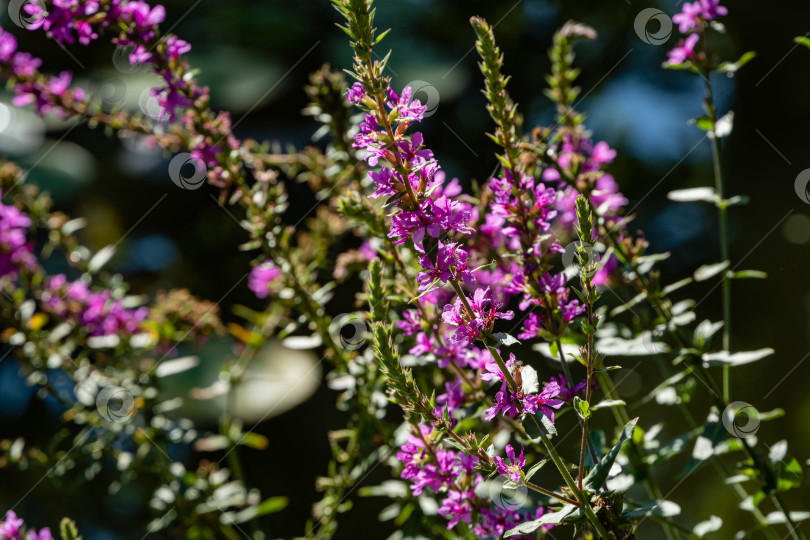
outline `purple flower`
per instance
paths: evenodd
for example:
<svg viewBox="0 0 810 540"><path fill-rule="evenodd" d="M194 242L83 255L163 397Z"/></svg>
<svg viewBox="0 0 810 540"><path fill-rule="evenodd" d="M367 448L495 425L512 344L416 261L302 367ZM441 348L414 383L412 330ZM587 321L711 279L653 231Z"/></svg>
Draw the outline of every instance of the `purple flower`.
<svg viewBox="0 0 810 540"><path fill-rule="evenodd" d="M0 539L5 540L14 540L18 539L20 530L24 524L24 521L20 518L18 518L15 512L9 509L6 514L4 522L0 522Z"/></svg>
<svg viewBox="0 0 810 540"><path fill-rule="evenodd" d="M668 52L668 58L667 65L681 65L688 59L694 57L694 49L699 39L699 34L691 34L686 39L681 41L675 48Z"/></svg>
<svg viewBox="0 0 810 540"><path fill-rule="evenodd" d="M252 269L248 279L248 287L259 298L267 298L270 291L270 286L278 277L282 275L282 271L277 267L272 259L268 259L263 262Z"/></svg>
<svg viewBox="0 0 810 540"><path fill-rule="evenodd" d="M680 33L685 34L700 24L701 7L700 2L688 3L687 1L684 5L680 13L673 15L672 22L678 24L679 30Z"/></svg>
<svg viewBox="0 0 810 540"><path fill-rule="evenodd" d="M459 472L459 464L454 451L437 448L434 452L432 461L427 463L416 475L411 486L411 489L414 495L419 495L427 487L437 493L442 487L453 485Z"/></svg>
<svg viewBox="0 0 810 540"><path fill-rule="evenodd" d="M352 87L348 91L348 100L354 103L357 103L361 101L365 95L365 89L361 82L355 82Z"/></svg>
<svg viewBox="0 0 810 540"><path fill-rule="evenodd" d="M398 150L395 154L408 163L413 167L416 167L432 160L434 155L432 151L426 148L422 148L423 144L423 135L419 132L415 132L411 137L410 141L406 140L401 141L396 144Z"/></svg>
<svg viewBox="0 0 810 540"><path fill-rule="evenodd" d="M541 316L533 312L527 314L523 324L523 328L517 336L518 339L525 340L533 339L541 336L543 318Z"/></svg>
<svg viewBox="0 0 810 540"><path fill-rule="evenodd" d="M511 509L502 508L501 506L495 506L491 508L482 508L480 512L481 520L474 528L474 532L478 538L502 538L506 531L527 520L524 515Z"/></svg>
<svg viewBox="0 0 810 540"><path fill-rule="evenodd" d="M411 309L412 310L407 310L402 313L403 319L399 321L397 321L396 326L403 331L406 336L415 335L421 328L421 320L418 311Z"/></svg>
<svg viewBox="0 0 810 540"><path fill-rule="evenodd" d="M174 35L170 35L166 41L166 53L168 58L172 60L177 60L180 56L188 53L191 49L191 45L187 42L178 38Z"/></svg>
<svg viewBox="0 0 810 540"><path fill-rule="evenodd" d="M401 97L396 94L392 89L389 89L389 100L386 105L392 109L395 115L394 122L410 122L414 121L419 122L423 119L423 116L426 111L427 107L422 105L420 100L414 99L412 102L412 91L411 87L407 86L403 89Z"/></svg>
<svg viewBox="0 0 810 540"><path fill-rule="evenodd" d="M450 518L447 526L447 530L453 529L459 522L470 523L472 518L473 502L475 498L475 494L474 489L464 490L454 489L450 489L438 510L438 514ZM476 479L480 482L480 476Z"/></svg>
<svg viewBox="0 0 810 540"><path fill-rule="evenodd" d="M504 374L496 361L495 361L490 354L490 360L485 365L486 372L481 375L481 379L484 381L489 381L498 379L502 381L502 382L506 380ZM516 356L511 352L509 359L505 362L505 366L510 370L514 368L516 361Z"/></svg>
<svg viewBox="0 0 810 540"><path fill-rule="evenodd" d="M162 5L158 5L152 8L145 2L137 0L128 2L121 7L121 12L124 19L133 23L135 31L143 38L148 39L153 36L153 27L161 23L165 20L165 9Z"/></svg>
<svg viewBox="0 0 810 540"><path fill-rule="evenodd" d="M391 223L391 227L388 237L397 239L394 243L403 243L408 237L412 237L414 244L421 244L426 234L434 238L438 238L442 231L455 231L465 233L473 232L471 228L466 225L469 219L469 212L464 210L459 203L443 196L435 200L429 198L424 201L416 211L403 211L393 217Z"/></svg>
<svg viewBox="0 0 810 540"><path fill-rule="evenodd" d="M524 449L522 444L520 455L516 458L514 450L512 446L507 444L505 448L506 453L511 463L510 463L498 456L493 457L498 473L505 475L515 482L521 482L521 469L525 466L526 462L524 455Z"/></svg>
<svg viewBox="0 0 810 540"><path fill-rule="evenodd" d="M728 11L724 6L719 5L719 0L699 0L694 2L684 4L682 11L672 17L672 21L678 24L680 33L685 34L701 25L703 21L711 21L718 17L727 15Z"/></svg>
<svg viewBox="0 0 810 540"><path fill-rule="evenodd" d="M518 407L518 403L522 402L519 396L508 391L507 383L503 382L500 389L496 394L492 406L485 410L485 420L489 422L493 420L499 413L513 418L519 414L520 410Z"/></svg>
<svg viewBox="0 0 810 540"><path fill-rule="evenodd" d="M495 319L501 319L510 320L514 318L514 311L499 312L497 307L493 305L489 297L489 288L484 289L480 288L475 291L472 299L467 300L473 311L473 319L467 311L459 297L453 304L445 305L442 319L445 323L457 326L453 339L464 341L473 341L482 334L492 330Z"/></svg>
<svg viewBox="0 0 810 540"><path fill-rule="evenodd" d="M434 346L431 340L425 332L418 332L416 339L416 345L409 350L409 354L411 354L418 357L432 353L434 349Z"/></svg>
<svg viewBox="0 0 810 540"><path fill-rule="evenodd" d="M376 186L376 191L368 197L374 198L393 195L397 193L396 189L394 187L394 183L400 184L402 183L402 179L398 173L392 171L392 169L384 165L379 172L369 171L369 177Z"/></svg>
<svg viewBox="0 0 810 540"><path fill-rule="evenodd" d="M432 427L425 425L419 425L420 436L410 435L406 443L400 447L400 451L395 455L404 466L404 468L400 476L405 479L412 479L416 477L421 467L422 463L427 457L425 442L429 437L432 431Z"/></svg>
<svg viewBox="0 0 810 540"><path fill-rule="evenodd" d="M437 396L436 397L436 402L441 405L446 405L449 412L452 412L461 408L464 404L465 398L462 386L462 380L460 377L451 382L445 382L444 385L446 392Z"/></svg>
<svg viewBox="0 0 810 540"><path fill-rule="evenodd" d="M36 531L32 530L28 532L27 540L54 540L51 531L47 528L43 528L37 533Z"/></svg>
<svg viewBox="0 0 810 540"><path fill-rule="evenodd" d="M33 268L36 263L33 253L33 244L27 240L28 229L31 225L31 218L14 206L0 203L0 278L7 276L15 276L24 268Z"/></svg>
<svg viewBox="0 0 810 540"><path fill-rule="evenodd" d="M6 63L10 61L17 48L17 42L15 37L11 34L0 28L0 62Z"/></svg>
<svg viewBox="0 0 810 540"><path fill-rule="evenodd" d="M563 401L557 398L560 393L560 385L556 382L552 381L547 383L543 390L539 395L530 397L535 398L536 407L535 411L532 411L532 414L538 410L540 410L553 424L554 420L554 413L552 409L559 409L564 403Z"/></svg>
<svg viewBox="0 0 810 540"><path fill-rule="evenodd" d="M727 8L719 5L719 0L699 0L702 17L707 20L712 20L720 16L724 16L728 14Z"/></svg>
<svg viewBox="0 0 810 540"><path fill-rule="evenodd" d="M456 243L444 243L440 241L434 262L428 254L424 253L420 256L420 264L425 271L418 273L419 291L424 292L436 280L446 283L450 280L463 280L469 287L473 284L474 280L467 264L468 253Z"/></svg>

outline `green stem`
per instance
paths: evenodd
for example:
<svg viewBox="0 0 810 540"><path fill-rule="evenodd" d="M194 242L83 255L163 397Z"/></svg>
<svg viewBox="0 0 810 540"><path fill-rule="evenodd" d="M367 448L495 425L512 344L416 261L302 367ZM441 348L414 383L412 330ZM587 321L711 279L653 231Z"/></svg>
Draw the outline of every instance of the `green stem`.
<svg viewBox="0 0 810 540"><path fill-rule="evenodd" d="M612 534L608 533L594 512L587 498L582 490L578 488L576 483L549 439L543 432L543 427L538 424L541 440L546 449L548 454L561 474L570 491L574 494L580 505L584 513L602 539L611 539L615 538Z"/></svg>
<svg viewBox="0 0 810 540"><path fill-rule="evenodd" d="M714 101L711 80L711 69L707 66L704 70L705 92L705 105L711 121L712 129L709 133L711 141L714 182L717 196L721 202L724 198L724 186L722 170L720 159L721 151L719 138L716 133L717 113ZM722 277L723 331L723 349L727 351L731 350L731 283L728 272L724 272ZM720 203L719 208L719 219L721 258L723 262L730 261L729 247L727 207ZM730 402L731 379L730 366L724 365L722 369L723 377L722 388L724 401ZM705 30L703 36L705 44Z"/></svg>
<svg viewBox="0 0 810 540"><path fill-rule="evenodd" d="M608 399L615 400L619 400L619 395L608 372L597 372L597 378L604 394ZM659 500L663 499L662 493L649 470L642 471L647 492L653 500ZM624 404L616 407L610 407L617 424L620 428L630 422L630 416ZM661 524L668 539L671 540L677 540L679 537L678 531L679 527L665 518L661 517L657 520ZM634 452L638 460L638 465L643 465L643 457L645 453L640 445L632 437L630 441L632 452Z"/></svg>
<svg viewBox="0 0 810 540"><path fill-rule="evenodd" d="M565 503L577 506L581 506L578 501L571 499L547 489L532 483L524 480L524 484L529 488L537 492L553 498Z"/></svg>

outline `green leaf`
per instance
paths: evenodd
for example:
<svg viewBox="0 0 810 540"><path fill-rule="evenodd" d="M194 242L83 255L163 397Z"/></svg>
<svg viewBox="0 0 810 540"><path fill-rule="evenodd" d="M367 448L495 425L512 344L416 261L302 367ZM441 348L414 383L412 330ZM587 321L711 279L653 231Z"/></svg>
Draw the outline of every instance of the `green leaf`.
<svg viewBox="0 0 810 540"><path fill-rule="evenodd" d="M109 245L99 250L90 260L88 264L88 270L90 273L94 273L101 269L113 256L115 253L115 246Z"/></svg>
<svg viewBox="0 0 810 540"><path fill-rule="evenodd" d="M708 416L701 433L697 438L692 453L692 457L680 475L681 478L687 476L704 463L716 453L716 448L720 442L724 439L727 433L723 425L720 420L720 416L716 409L712 409Z"/></svg>
<svg viewBox="0 0 810 540"><path fill-rule="evenodd" d="M770 348L758 349L760 350L732 353L728 351L721 351L709 353L704 353L702 357L704 365L711 366L727 365L732 366L742 365L754 362L771 355L776 351Z"/></svg>
<svg viewBox="0 0 810 540"><path fill-rule="evenodd" d="M505 346L507 347L516 344L520 344L520 341L511 335L510 334L501 332L502 333L498 333L492 334L492 337L496 339L499 343L495 346Z"/></svg>
<svg viewBox="0 0 810 540"><path fill-rule="evenodd" d="M698 201L711 202L715 203L718 199L716 192L712 187L698 187L696 188L682 189L669 192L667 195L668 199L678 202L693 202Z"/></svg>
<svg viewBox="0 0 810 540"><path fill-rule="evenodd" d="M583 488L588 491L595 492L599 490L607 479L609 471L616 459L623 443L632 438L638 419L636 418L627 423L622 430L621 436L616 444L600 461L595 467L590 470L583 483Z"/></svg>
<svg viewBox="0 0 810 540"><path fill-rule="evenodd" d="M544 459L532 466L525 474L525 481L529 481L548 461L548 459Z"/></svg>
<svg viewBox="0 0 810 540"><path fill-rule="evenodd" d="M734 279L745 279L749 278L758 279L767 279L767 273L765 272L754 270L741 270L743 271L729 272L727 274L728 277Z"/></svg>
<svg viewBox="0 0 810 540"><path fill-rule="evenodd" d="M733 77L736 73L740 69L751 60L756 57L756 52L750 51L745 53L735 62L724 62L719 65L717 69L720 72L726 73L729 77ZM797 40L802 38L796 38Z"/></svg>
<svg viewBox="0 0 810 540"><path fill-rule="evenodd" d="M78 530L74 522L67 518L63 518L60 523L60 533L62 540L82 540L82 537L78 534Z"/></svg>
<svg viewBox="0 0 810 540"><path fill-rule="evenodd" d="M604 400L590 407L591 411L614 407L626 406L626 402L622 400Z"/></svg>
<svg viewBox="0 0 810 540"><path fill-rule="evenodd" d="M719 274L728 268L729 262L724 260L723 262L706 265L700 267L695 271L694 276L695 281L704 281L709 279L714 276Z"/></svg>
<svg viewBox="0 0 810 540"><path fill-rule="evenodd" d="M663 295L667 296L673 292L693 282L693 278L688 277L683 279L669 285L665 287L662 291Z"/></svg>
<svg viewBox="0 0 810 540"><path fill-rule="evenodd" d="M677 504L671 501L666 500L662 500L653 503L652 505L627 513L622 516L624 518L635 518L653 515L664 517L671 517L679 515L681 512L681 507Z"/></svg>
<svg viewBox="0 0 810 540"><path fill-rule="evenodd" d="M727 199L723 199L716 205L720 208L727 208L733 206L742 205L746 205L750 200L749 196L743 195L737 195Z"/></svg>
<svg viewBox="0 0 810 540"><path fill-rule="evenodd" d="M712 323L710 320L705 320L698 324L694 331L693 338L693 344L698 348L702 348L712 336L723 327L724 322L720 321Z"/></svg>
<svg viewBox="0 0 810 540"><path fill-rule="evenodd" d="M734 111L729 111L727 114L717 120L712 134L718 138L728 137L732 131L733 127L734 115ZM715 201L716 204L721 204L721 201Z"/></svg>
<svg viewBox="0 0 810 540"><path fill-rule="evenodd" d="M525 522L507 531L503 537L509 537L519 535L529 534L535 531L541 526L550 524L555 525L560 523L567 518L576 514L581 514L581 509L571 504L566 504L561 510L552 513L546 514L535 520Z"/></svg>
<svg viewBox="0 0 810 540"><path fill-rule="evenodd" d="M277 496L275 497L271 497L256 506L255 517L278 512L286 508L289 502L288 498L284 496Z"/></svg>
<svg viewBox="0 0 810 540"><path fill-rule="evenodd" d="M714 532L718 530L722 527L723 522L721 518L717 516L712 515L708 520L697 523L693 529L693 533L697 536L701 538L710 532Z"/></svg>
<svg viewBox="0 0 810 540"><path fill-rule="evenodd" d="M531 437L534 442L539 442L541 435L552 436L557 435L557 431L553 424L542 412L538 412L533 415L525 415L522 420L522 424L527 434Z"/></svg>
<svg viewBox="0 0 810 540"><path fill-rule="evenodd" d="M712 130L714 126L712 121L710 117L706 116L702 116L695 119L690 120L688 124L695 125L700 129L707 132Z"/></svg>
<svg viewBox="0 0 810 540"><path fill-rule="evenodd" d="M804 46L810 48L810 38L802 36L801 36L794 38L794 41L799 44Z"/></svg>
<svg viewBox="0 0 810 540"><path fill-rule="evenodd" d="M782 524L786 523L785 514L780 511L775 511L770 513L765 517L765 521L769 524ZM810 512L804 511L793 511L788 513L792 521L797 522L810 519Z"/></svg>
<svg viewBox="0 0 810 540"><path fill-rule="evenodd" d="M589 408L590 410L590 406L587 401L583 400L577 396L575 396L573 402L574 408L581 418L589 418L591 414Z"/></svg>

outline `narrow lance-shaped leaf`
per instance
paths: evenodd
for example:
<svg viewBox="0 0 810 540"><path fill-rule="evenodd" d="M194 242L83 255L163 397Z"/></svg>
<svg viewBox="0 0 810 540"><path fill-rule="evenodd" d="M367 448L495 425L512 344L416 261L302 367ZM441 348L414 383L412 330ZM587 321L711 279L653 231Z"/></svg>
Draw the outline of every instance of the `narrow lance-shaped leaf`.
<svg viewBox="0 0 810 540"><path fill-rule="evenodd" d="M631 438L634 432L638 419L636 418L627 423L623 428L620 438L616 444L600 461L588 474L583 481L583 488L588 491L594 492L600 489L606 480L609 472L618 455L622 445Z"/></svg>

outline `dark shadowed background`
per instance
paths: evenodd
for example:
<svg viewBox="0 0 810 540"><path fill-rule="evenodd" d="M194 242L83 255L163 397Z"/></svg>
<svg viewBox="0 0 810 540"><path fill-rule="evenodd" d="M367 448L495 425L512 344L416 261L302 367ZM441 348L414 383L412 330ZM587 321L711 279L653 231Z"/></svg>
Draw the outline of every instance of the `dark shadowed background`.
<svg viewBox="0 0 810 540"><path fill-rule="evenodd" d="M579 45L577 63L582 69L580 110L586 112L595 139L607 141L619 154L611 169L655 252L671 251L674 255L663 265L665 283L687 276L699 265L719 260L716 209L706 204L669 202L665 194L673 189L712 185L709 141L687 121L701 115L702 81L694 75L659 68L676 37L659 46L646 43L634 32L633 21L641 9L654 6L671 15L680 9L674 4L615 0L595 2L440 0L378 0L377 28L393 28L377 52L393 49L389 72L395 87L429 85L438 97L438 108L419 128L450 178L486 180L496 166L495 148L484 132L490 130L469 17L480 14L493 24L511 81L509 89L524 116L526 127L553 123L553 110L543 92L552 32L570 18L595 27L599 39ZM758 435L769 444L787 438L790 452L804 465L810 457L808 377L810 369L810 286L806 277L810 261L810 204L797 197L793 181L809 165L808 142L810 50L795 45L792 38L810 32L810 4L794 0L773 8L729 1L728 35L716 45L727 60L736 60L744 51L755 50L758 56L733 79L718 76L714 82L722 113L731 108L736 112L733 134L723 142L727 195L748 194L751 204L731 209L732 264L767 271L770 279L737 281L733 286L733 329L735 350L775 347L775 356L735 370L733 397L766 411L779 407L788 411L786 418L763 424ZM243 283L228 293L247 270L251 256L236 249L247 236L215 200L213 187L183 192L168 179L166 157L82 126L43 123L29 114L15 113L15 136L0 132L0 151L32 169L29 180L52 192L58 208L91 221L82 239L95 250L124 237L114 264L139 293L186 286L196 295L220 303L224 320L234 320L233 305L261 306ZM325 62L342 69L352 65L347 38L335 25L338 17L327 1L168 1L166 26L193 45L189 58L211 90L215 106L233 111L237 136L276 140L303 148L318 125L298 112L307 104L303 89L309 74ZM306 402L261 424L257 430L271 439L267 451L244 450L250 483L267 495L286 494L292 500L286 512L266 518L274 536L300 536L316 495L313 480L325 471L329 455L325 433L344 421L334 407L334 392L322 386ZM116 498L107 497L105 486L74 483L56 488L47 480L35 486L17 509L29 522L55 526L62 514L76 517L87 540L141 538L148 518L148 493L130 492ZM23 436L36 440L59 426L59 408L36 400L19 379L15 365L4 361L0 365L0 438ZM734 524L737 500L710 466L680 482L680 463L660 478L665 494L683 507L683 522L690 525L716 514ZM74 70L78 82L116 77L112 45L101 40L90 48L70 47L71 56L38 33L24 38L22 46L45 59L45 71ZM383 538L389 529L375 518L385 501L357 498L354 511L343 517L340 538ZM11 507L35 484L36 477L0 469L0 508ZM656 370L642 362L619 388L627 399L640 398L660 380ZM699 302L698 317L720 320L720 290L712 281L688 294ZM641 411L643 422L664 421L673 434L687 427L675 408L655 405ZM802 489L789 494L792 509L808 509L810 497L806 481ZM314 201L303 195L294 198L292 212L305 213ZM217 363L227 346L202 351L203 362ZM365 481L371 485L391 473L383 465ZM144 101L136 83L125 98L133 104ZM8 92L1 98L0 115L8 115ZM658 531L644 526L639 537L651 539ZM5 17L3 26L17 31Z"/></svg>

